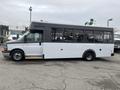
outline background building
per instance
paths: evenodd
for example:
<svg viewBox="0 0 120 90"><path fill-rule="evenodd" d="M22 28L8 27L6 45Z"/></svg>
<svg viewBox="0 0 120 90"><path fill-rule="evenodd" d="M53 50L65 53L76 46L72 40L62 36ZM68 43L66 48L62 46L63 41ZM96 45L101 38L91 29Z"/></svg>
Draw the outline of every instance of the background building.
<svg viewBox="0 0 120 90"><path fill-rule="evenodd" d="M8 37L9 33L9 26L4 25L0 25L0 43L3 43L6 38Z"/></svg>
<svg viewBox="0 0 120 90"><path fill-rule="evenodd" d="M15 40L22 36L25 32L25 27L22 27L18 26L20 27L17 26L15 27L10 27L9 31L9 35L8 40Z"/></svg>

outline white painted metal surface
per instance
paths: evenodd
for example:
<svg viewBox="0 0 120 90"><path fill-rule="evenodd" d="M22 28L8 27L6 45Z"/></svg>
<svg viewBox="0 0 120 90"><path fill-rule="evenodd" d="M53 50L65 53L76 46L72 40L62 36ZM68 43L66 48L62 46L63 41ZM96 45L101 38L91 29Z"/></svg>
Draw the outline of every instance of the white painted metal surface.
<svg viewBox="0 0 120 90"><path fill-rule="evenodd" d="M43 55L43 50L42 45L39 45L39 43L15 43L17 44L13 43L15 44L8 44L8 50L10 50L10 51L14 49L22 49L24 52L26 57L27 56L38 56Z"/></svg>
<svg viewBox="0 0 120 90"><path fill-rule="evenodd" d="M85 43L44 43L43 46L43 52L45 56L45 58L81 58L83 54L86 50L91 49L95 51L96 55L96 57L107 57L111 56L111 55L114 51L113 52L114 44L93 44L87 43L89 44ZM100 50L101 48L101 52Z"/></svg>
<svg viewBox="0 0 120 90"><path fill-rule="evenodd" d="M44 54L44 58L81 58L84 52L89 49L93 50L96 54L96 57L107 57L111 56L111 55L114 51L113 52L114 44L98 44L82 43L42 43L40 46L39 43L22 43L24 44L19 43L17 44L8 44L8 50L16 49L17 48L21 49L25 52L25 56L39 56ZM101 52L100 50L101 48Z"/></svg>

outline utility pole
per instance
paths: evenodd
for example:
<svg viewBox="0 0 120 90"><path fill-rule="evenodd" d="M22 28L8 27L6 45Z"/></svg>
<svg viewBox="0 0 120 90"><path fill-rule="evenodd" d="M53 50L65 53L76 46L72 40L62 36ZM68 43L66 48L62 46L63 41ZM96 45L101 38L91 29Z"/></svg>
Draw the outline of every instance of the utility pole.
<svg viewBox="0 0 120 90"><path fill-rule="evenodd" d="M32 14L32 8L31 5L29 9L30 13L30 22L31 24Z"/></svg>

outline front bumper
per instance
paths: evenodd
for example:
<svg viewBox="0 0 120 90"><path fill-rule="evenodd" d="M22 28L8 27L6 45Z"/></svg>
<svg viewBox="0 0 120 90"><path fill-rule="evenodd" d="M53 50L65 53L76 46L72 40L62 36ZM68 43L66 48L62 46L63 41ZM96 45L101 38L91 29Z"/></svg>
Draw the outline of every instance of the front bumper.
<svg viewBox="0 0 120 90"><path fill-rule="evenodd" d="M10 51L2 51L3 56L7 58L11 57L10 56Z"/></svg>

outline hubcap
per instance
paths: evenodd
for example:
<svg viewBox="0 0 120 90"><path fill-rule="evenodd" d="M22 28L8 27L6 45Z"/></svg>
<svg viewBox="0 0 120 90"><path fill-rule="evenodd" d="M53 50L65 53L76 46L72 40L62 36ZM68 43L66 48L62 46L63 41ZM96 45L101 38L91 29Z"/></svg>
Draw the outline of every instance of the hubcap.
<svg viewBox="0 0 120 90"><path fill-rule="evenodd" d="M88 60L92 60L93 56L92 58L92 55L88 54L86 58Z"/></svg>
<svg viewBox="0 0 120 90"><path fill-rule="evenodd" d="M21 53L18 52L14 54L13 57L15 60L21 60L22 58L22 57Z"/></svg>

